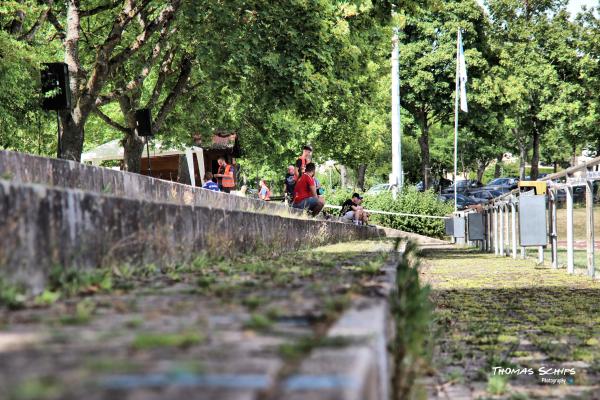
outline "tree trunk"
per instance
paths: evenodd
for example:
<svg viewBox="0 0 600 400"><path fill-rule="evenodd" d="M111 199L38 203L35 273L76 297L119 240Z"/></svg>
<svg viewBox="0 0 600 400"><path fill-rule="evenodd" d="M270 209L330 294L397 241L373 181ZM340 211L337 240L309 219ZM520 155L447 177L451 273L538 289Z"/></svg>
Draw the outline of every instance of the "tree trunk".
<svg viewBox="0 0 600 400"><path fill-rule="evenodd" d="M537 180L539 175L539 171L540 147L540 140L541 136L538 130L534 127L533 138L533 152L531 161L531 165L530 180Z"/></svg>
<svg viewBox="0 0 600 400"><path fill-rule="evenodd" d="M80 97L79 92L81 80L81 74L79 56L78 50L80 29L80 17L79 12L80 4L80 0L67 0L67 24L65 42L65 54L64 58L69 70L69 83L72 101L72 110L60 111L62 142L59 156L64 159L80 161L84 139L84 129L85 123L92 109L91 104L92 100L85 96Z"/></svg>
<svg viewBox="0 0 600 400"><path fill-rule="evenodd" d="M345 166L344 165L340 165L340 180L342 189L345 189L347 186L347 171Z"/></svg>
<svg viewBox="0 0 600 400"><path fill-rule="evenodd" d="M504 155L504 153L502 153L497 156L494 172L494 178L498 178L501 176L502 170L501 171L502 163L501 165Z"/></svg>
<svg viewBox="0 0 600 400"><path fill-rule="evenodd" d="M429 140L429 126L427 125L426 116L421 123L421 135L418 140L420 146L421 154L421 170L423 181L425 191L430 187L430 163Z"/></svg>
<svg viewBox="0 0 600 400"><path fill-rule="evenodd" d="M119 97L119 105L125 119L125 126L127 129L123 140L124 152L124 170L131 172L140 173L141 171L141 159L143 155L144 145L144 139L137 134L136 127L135 108L134 104L138 104L139 94L136 92L130 96L126 95Z"/></svg>
<svg viewBox="0 0 600 400"><path fill-rule="evenodd" d="M483 178L483 176L487 167L488 163L483 162L479 161L481 162L478 162L477 173L477 180L478 182L482 182Z"/></svg>
<svg viewBox="0 0 600 400"><path fill-rule="evenodd" d="M556 161L554 161L553 166L553 173L557 173L558 171L558 162Z"/></svg>
<svg viewBox="0 0 600 400"><path fill-rule="evenodd" d="M367 168L366 164L363 163L358 166L357 175L357 183L358 189L359 187L361 191L364 191L365 181L366 168Z"/></svg>
<svg viewBox="0 0 600 400"><path fill-rule="evenodd" d="M141 171L141 160L143 156L144 148L145 143L143 139L138 136L134 133L126 135L123 141L124 151L124 170L131 172L140 173Z"/></svg>

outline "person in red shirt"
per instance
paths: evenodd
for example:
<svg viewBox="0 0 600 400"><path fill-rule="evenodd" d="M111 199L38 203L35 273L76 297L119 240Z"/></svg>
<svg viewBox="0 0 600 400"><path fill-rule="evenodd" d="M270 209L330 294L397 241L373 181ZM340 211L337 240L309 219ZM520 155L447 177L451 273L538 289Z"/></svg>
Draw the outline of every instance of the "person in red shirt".
<svg viewBox="0 0 600 400"><path fill-rule="evenodd" d="M313 216L317 216L324 206L324 200L318 196L314 179L314 176L316 168L315 164L311 162L305 166L305 170L296 183L294 190L294 196L293 207L296 208L309 210Z"/></svg>
<svg viewBox="0 0 600 400"><path fill-rule="evenodd" d="M311 146L305 144L302 151L302 155L296 160L295 169L295 175L297 181L305 171L306 166L311 160L313 150Z"/></svg>

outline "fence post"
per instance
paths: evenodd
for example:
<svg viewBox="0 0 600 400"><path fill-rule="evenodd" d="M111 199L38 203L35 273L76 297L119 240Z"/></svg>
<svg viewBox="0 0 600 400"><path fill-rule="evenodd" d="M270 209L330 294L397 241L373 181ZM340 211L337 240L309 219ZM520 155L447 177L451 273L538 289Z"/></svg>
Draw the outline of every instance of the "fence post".
<svg viewBox="0 0 600 400"><path fill-rule="evenodd" d="M516 219L516 215L515 196L511 195L510 203L511 213L512 244L512 258L515 259L517 258L517 238Z"/></svg>
<svg viewBox="0 0 600 400"><path fill-rule="evenodd" d="M505 255L504 248L504 230L505 232L504 225L504 205L500 204L499 209L499 255L503 256Z"/></svg>
<svg viewBox="0 0 600 400"><path fill-rule="evenodd" d="M552 267L557 270L558 266L557 245L557 207L556 202L557 196L557 192L555 188L550 189L550 209L551 217L550 215L551 231L551 243L552 263Z"/></svg>
<svg viewBox="0 0 600 400"><path fill-rule="evenodd" d="M487 251L491 253L493 250L493 213L492 209L488 208L487 212L488 222L488 244Z"/></svg>
<svg viewBox="0 0 600 400"><path fill-rule="evenodd" d="M593 201L593 181L587 179L586 184L586 227L587 233L586 237L587 241L587 267L588 275L592 278L594 277L595 273L594 246L595 245L594 228Z"/></svg>
<svg viewBox="0 0 600 400"><path fill-rule="evenodd" d="M566 200L566 206L567 242L567 271L570 275L574 273L574 249L573 226L573 190L572 186L565 186Z"/></svg>
<svg viewBox="0 0 600 400"><path fill-rule="evenodd" d="M499 252L498 227L498 208L494 205L493 212L493 227L494 235L493 233L494 239L494 252L496 256L497 256Z"/></svg>
<svg viewBox="0 0 600 400"><path fill-rule="evenodd" d="M510 247L512 239L511 238L510 217L510 207L508 203L509 202L507 202L504 207L505 221L504 223L505 225L506 232L505 237L506 239L505 252L504 256L509 256L510 254Z"/></svg>

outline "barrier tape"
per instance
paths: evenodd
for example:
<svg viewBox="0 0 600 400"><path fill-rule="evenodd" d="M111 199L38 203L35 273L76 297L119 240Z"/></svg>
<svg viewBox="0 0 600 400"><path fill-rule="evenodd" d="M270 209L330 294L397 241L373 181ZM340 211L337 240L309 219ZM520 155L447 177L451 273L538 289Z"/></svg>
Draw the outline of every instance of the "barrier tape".
<svg viewBox="0 0 600 400"><path fill-rule="evenodd" d="M366 212L370 214L376 214L389 215L400 216L413 217L424 218L441 219L445 219L448 217L440 216L435 216L415 214L405 213L391 212L376 210L368 210L367 208ZM341 210L342 206L336 206L327 204L326 203L325 208L330 208L334 209Z"/></svg>

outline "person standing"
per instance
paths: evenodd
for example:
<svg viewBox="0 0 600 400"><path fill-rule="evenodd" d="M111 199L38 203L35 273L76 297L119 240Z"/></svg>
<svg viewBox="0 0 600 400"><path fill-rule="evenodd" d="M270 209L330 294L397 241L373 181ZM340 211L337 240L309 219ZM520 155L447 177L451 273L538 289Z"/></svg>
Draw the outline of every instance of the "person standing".
<svg viewBox="0 0 600 400"><path fill-rule="evenodd" d="M293 207L301 209L309 210L313 216L317 216L324 206L324 201L318 196L314 179L316 167L314 163L311 162L306 165L304 173L301 176L296 183L294 190L294 196Z"/></svg>
<svg viewBox="0 0 600 400"><path fill-rule="evenodd" d="M226 161L224 157L219 157L218 162L219 167L218 169L218 173L214 175L218 180L219 188L222 192L229 193L233 189L235 185L233 171L230 164L229 166Z"/></svg>
<svg viewBox="0 0 600 400"><path fill-rule="evenodd" d="M295 169L295 173L296 179L297 181L305 171L306 165L312 161L312 154L313 150L311 146L305 145L303 148L301 156L296 160Z"/></svg>
<svg viewBox="0 0 600 400"><path fill-rule="evenodd" d="M296 183L295 168L293 165L289 165L287 171L284 181L284 191L283 191L286 202L291 203L293 199L294 193L294 188Z"/></svg>

